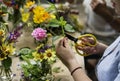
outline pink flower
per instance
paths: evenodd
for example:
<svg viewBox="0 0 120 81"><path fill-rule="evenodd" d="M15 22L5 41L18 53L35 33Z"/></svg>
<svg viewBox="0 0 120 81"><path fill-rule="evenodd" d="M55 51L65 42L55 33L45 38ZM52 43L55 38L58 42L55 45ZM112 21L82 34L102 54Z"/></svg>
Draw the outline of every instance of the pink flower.
<svg viewBox="0 0 120 81"><path fill-rule="evenodd" d="M34 29L31 35L37 40L42 40L46 37L47 37L46 33L47 31L41 28L38 28Z"/></svg>
<svg viewBox="0 0 120 81"><path fill-rule="evenodd" d="M3 2L3 0L0 0L0 2Z"/></svg>

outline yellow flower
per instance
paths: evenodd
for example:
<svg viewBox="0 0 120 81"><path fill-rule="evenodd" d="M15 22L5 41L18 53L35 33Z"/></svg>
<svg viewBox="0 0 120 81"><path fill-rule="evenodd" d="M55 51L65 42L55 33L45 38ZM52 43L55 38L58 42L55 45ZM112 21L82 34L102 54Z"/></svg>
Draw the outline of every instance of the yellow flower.
<svg viewBox="0 0 120 81"><path fill-rule="evenodd" d="M50 60L54 60L55 56L55 51L54 51L51 49L47 49L45 52L46 60L47 58L50 62Z"/></svg>
<svg viewBox="0 0 120 81"><path fill-rule="evenodd" d="M43 53L33 52L32 55L34 56L34 60L38 60L43 61L41 60L45 59L45 55Z"/></svg>
<svg viewBox="0 0 120 81"><path fill-rule="evenodd" d="M45 80L48 81L50 80Z"/></svg>
<svg viewBox="0 0 120 81"><path fill-rule="evenodd" d="M55 19L57 17L53 14L52 14L49 16L53 19Z"/></svg>
<svg viewBox="0 0 120 81"><path fill-rule="evenodd" d="M11 44L7 46L7 50L6 51L7 55L13 55L13 54L15 51L15 49L12 44Z"/></svg>
<svg viewBox="0 0 120 81"><path fill-rule="evenodd" d="M45 8L41 6L36 6L33 10L34 14L38 13L45 12Z"/></svg>
<svg viewBox="0 0 120 81"><path fill-rule="evenodd" d="M47 12L41 13L40 12L35 14L34 14L33 18L34 22L39 24L45 21L49 18L50 18L50 16Z"/></svg>
<svg viewBox="0 0 120 81"><path fill-rule="evenodd" d="M37 46L36 50L40 50L39 49L44 46L44 44L39 44L41 45Z"/></svg>
<svg viewBox="0 0 120 81"><path fill-rule="evenodd" d="M3 43L1 49L4 54L7 55L12 55L14 53L15 49L12 44L8 45L4 44Z"/></svg>
<svg viewBox="0 0 120 81"><path fill-rule="evenodd" d="M4 47L4 49L1 45L0 47L0 60L4 60L6 57L6 55L5 50L8 48Z"/></svg>
<svg viewBox="0 0 120 81"><path fill-rule="evenodd" d="M0 29L0 36L4 36L5 32L4 30Z"/></svg>
<svg viewBox="0 0 120 81"><path fill-rule="evenodd" d="M34 15L33 18L34 22L40 24L38 23L42 23L44 21L42 20L40 15Z"/></svg>
<svg viewBox="0 0 120 81"><path fill-rule="evenodd" d="M35 1L28 1L25 6L25 8L29 8L35 4Z"/></svg>
<svg viewBox="0 0 120 81"><path fill-rule="evenodd" d="M4 53L0 53L0 60L2 60L6 59L6 55Z"/></svg>
<svg viewBox="0 0 120 81"><path fill-rule="evenodd" d="M37 52L33 52L32 54L34 58L34 60L39 60L39 54Z"/></svg>
<svg viewBox="0 0 120 81"><path fill-rule="evenodd" d="M23 13L24 13L24 9L22 8L20 8L20 12Z"/></svg>
<svg viewBox="0 0 120 81"><path fill-rule="evenodd" d="M31 13L22 13L22 20L23 22L27 22L29 18L30 14Z"/></svg>
<svg viewBox="0 0 120 81"><path fill-rule="evenodd" d="M33 9L34 14L33 19L34 23L38 23L39 24L45 21L50 18L50 14L47 12L46 12L44 8L40 6L38 6Z"/></svg>

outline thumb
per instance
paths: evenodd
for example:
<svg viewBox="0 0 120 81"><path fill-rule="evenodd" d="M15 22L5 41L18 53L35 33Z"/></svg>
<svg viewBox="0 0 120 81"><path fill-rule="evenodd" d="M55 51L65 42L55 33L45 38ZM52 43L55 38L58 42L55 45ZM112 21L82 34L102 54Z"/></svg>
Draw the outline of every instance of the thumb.
<svg viewBox="0 0 120 81"><path fill-rule="evenodd" d="M94 10L96 6L100 3L98 0L92 0L90 4L93 9Z"/></svg>
<svg viewBox="0 0 120 81"><path fill-rule="evenodd" d="M102 0L102 3L106 5L106 1L104 0Z"/></svg>

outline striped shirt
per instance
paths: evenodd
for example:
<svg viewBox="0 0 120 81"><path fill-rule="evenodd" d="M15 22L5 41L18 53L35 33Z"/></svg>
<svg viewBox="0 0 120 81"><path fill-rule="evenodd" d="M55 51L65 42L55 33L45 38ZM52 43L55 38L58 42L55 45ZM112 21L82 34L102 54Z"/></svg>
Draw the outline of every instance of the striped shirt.
<svg viewBox="0 0 120 81"><path fill-rule="evenodd" d="M120 35L105 51L102 57L98 63L96 69L96 73L99 81L120 81Z"/></svg>

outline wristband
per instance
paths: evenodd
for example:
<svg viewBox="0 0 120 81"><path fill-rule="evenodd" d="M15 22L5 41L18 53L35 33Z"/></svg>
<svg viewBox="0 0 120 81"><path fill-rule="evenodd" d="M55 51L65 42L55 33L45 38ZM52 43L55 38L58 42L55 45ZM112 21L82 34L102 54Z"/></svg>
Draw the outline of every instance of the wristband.
<svg viewBox="0 0 120 81"><path fill-rule="evenodd" d="M71 71L71 75L73 75L74 72L79 69L82 69L82 67L78 67L72 70L74 71Z"/></svg>

